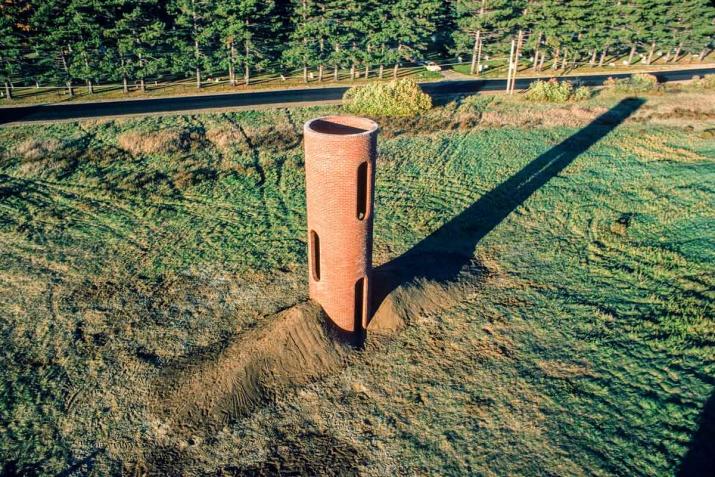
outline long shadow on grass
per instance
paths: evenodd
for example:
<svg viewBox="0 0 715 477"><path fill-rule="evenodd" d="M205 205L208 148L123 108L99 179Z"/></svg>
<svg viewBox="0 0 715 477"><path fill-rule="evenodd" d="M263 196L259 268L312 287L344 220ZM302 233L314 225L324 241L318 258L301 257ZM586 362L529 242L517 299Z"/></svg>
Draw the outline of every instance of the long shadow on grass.
<svg viewBox="0 0 715 477"><path fill-rule="evenodd" d="M700 417L699 429L692 438L688 451L678 470L677 477L715 476L715 394L712 394L706 403Z"/></svg>
<svg viewBox="0 0 715 477"><path fill-rule="evenodd" d="M629 98L623 100L579 131L532 161L528 165L479 199L466 209L402 255L389 262L374 269L373 274L373 311L377 310L385 298L399 286L420 278L441 282L455 280L459 274L473 259L475 248L479 241L536 191L559 173L580 155L618 126L646 102L642 99Z"/></svg>

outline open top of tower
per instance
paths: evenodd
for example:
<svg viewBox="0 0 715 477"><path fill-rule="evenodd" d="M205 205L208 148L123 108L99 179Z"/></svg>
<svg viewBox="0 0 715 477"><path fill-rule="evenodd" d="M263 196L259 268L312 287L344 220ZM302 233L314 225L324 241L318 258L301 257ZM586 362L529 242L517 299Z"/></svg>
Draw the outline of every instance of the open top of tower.
<svg viewBox="0 0 715 477"><path fill-rule="evenodd" d="M311 133L331 136L351 136L368 135L378 129L378 124L370 119L355 116L345 115L334 115L317 118L309 121L305 124L306 132L310 131Z"/></svg>

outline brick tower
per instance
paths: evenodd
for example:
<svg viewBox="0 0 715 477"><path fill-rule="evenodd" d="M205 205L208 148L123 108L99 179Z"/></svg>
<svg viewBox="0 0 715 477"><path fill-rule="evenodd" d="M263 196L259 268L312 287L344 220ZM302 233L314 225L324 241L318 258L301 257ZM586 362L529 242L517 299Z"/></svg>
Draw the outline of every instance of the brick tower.
<svg viewBox="0 0 715 477"><path fill-rule="evenodd" d="M304 135L309 258L309 296L321 305L335 325L345 332L362 332L366 326L370 310L370 276L372 264L372 242L374 181L378 125L369 119L351 116L327 116L308 121L304 126Z"/></svg>

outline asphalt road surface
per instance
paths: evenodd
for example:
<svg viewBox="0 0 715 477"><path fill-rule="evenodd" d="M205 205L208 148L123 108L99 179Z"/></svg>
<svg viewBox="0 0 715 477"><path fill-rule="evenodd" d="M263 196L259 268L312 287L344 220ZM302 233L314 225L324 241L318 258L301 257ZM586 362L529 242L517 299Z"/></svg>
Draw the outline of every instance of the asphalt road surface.
<svg viewBox="0 0 715 477"><path fill-rule="evenodd" d="M0 107L0 124L27 123L106 117L217 110L275 105L288 106L292 103L308 104L329 101L339 101L349 86L335 87L277 90L239 93L207 94L194 96L172 97L132 100L107 101L90 103L71 103ZM505 79L481 80L469 80L446 81L422 83L421 87L427 93L436 98L454 95L504 90L506 83ZM652 72L662 82L688 80L694 76L715 73L715 67L672 71ZM630 72L609 74L573 76L563 78L590 86L601 85L608 77L619 78L630 76ZM526 89L535 78L523 77L516 80L516 89Z"/></svg>

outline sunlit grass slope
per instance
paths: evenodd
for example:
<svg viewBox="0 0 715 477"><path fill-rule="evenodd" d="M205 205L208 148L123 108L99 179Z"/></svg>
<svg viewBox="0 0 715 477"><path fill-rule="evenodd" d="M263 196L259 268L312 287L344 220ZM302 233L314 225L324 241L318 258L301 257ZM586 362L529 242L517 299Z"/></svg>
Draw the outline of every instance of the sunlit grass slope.
<svg viewBox="0 0 715 477"><path fill-rule="evenodd" d="M306 298L304 190L300 130L303 121L330 109L298 109L0 129L0 370L0 460L4 474L57 474L68 470L94 475L171 471L188 475L253 475L277 468L293 472L350 473L339 462L357 466L362 474L543 475L673 475L697 449L703 409L715 388L715 326L713 319L715 240L715 110L712 97L697 91L650 97L626 122L607 132L511 212L478 242L463 277L458 282L430 284L440 306L417 310L399 334L370 341L339 374L268 399L263 406L209 438L180 439L150 408L153 382L169 369L216 353L269 314ZM579 131L623 98L604 96L573 106L533 106L506 97L436 109L419 119L383 121L376 191L375 258L378 265L399 256L499 185Z"/></svg>

